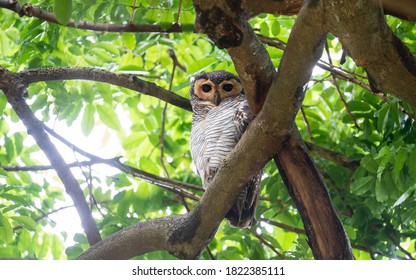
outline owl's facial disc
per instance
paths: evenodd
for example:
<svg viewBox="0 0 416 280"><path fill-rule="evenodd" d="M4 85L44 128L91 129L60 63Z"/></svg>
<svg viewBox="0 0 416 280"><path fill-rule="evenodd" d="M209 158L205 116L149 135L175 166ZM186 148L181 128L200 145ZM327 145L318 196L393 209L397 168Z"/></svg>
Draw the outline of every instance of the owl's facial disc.
<svg viewBox="0 0 416 280"><path fill-rule="evenodd" d="M194 91L195 95L199 97L202 100L207 101L214 102L215 97L216 87L214 83L212 81L204 79L200 79L195 81L194 87Z"/></svg>
<svg viewBox="0 0 416 280"><path fill-rule="evenodd" d="M223 81L217 86L217 89L221 96L221 99L224 99L231 96L236 95L242 92L243 90L242 86L240 82L233 78L231 78L231 79Z"/></svg>
<svg viewBox="0 0 416 280"><path fill-rule="evenodd" d="M194 92L200 99L205 101L209 101L217 105L224 99L231 96L236 95L242 92L243 88L240 82L233 78L226 80L221 81L219 84L215 84L213 81L201 78L203 79L196 80L194 86Z"/></svg>

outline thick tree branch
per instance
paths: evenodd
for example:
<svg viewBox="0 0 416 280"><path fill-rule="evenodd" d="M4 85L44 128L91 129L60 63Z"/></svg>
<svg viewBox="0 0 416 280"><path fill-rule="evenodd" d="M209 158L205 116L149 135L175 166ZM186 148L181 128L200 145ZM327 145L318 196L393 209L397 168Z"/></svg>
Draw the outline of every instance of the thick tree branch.
<svg viewBox="0 0 416 280"><path fill-rule="evenodd" d="M183 30L192 30L194 26L187 26L179 25L177 21L169 29L163 29L160 25L152 24L133 24L130 22L127 24L101 23L94 23L82 20L77 23L71 19L67 27L77 28L85 30L105 32L155 32L174 33L183 32ZM262 13L267 13L283 15L297 15L303 3L303 0L285 0L281 1L267 0L257 1L243 0L241 4L241 9L245 11L248 15L253 16ZM57 20L55 15L30 4L25 4L21 5L19 1L15 0L0 0L0 8L4 8L14 12L21 16L33 17L56 24L61 25ZM382 0L383 6L386 13L409 21L416 21L416 4L411 0L403 0L399 1L393 0Z"/></svg>
<svg viewBox="0 0 416 280"><path fill-rule="evenodd" d="M235 67L244 86L246 96L251 109L256 116L260 111L272 82L276 76L276 72L269 56L266 50L247 21L242 10L236 9L236 3L231 1L215 1L214 7L212 2L204 1L193 1L197 15L196 22L196 31L206 33L215 43L220 48L226 48L232 58Z"/></svg>
<svg viewBox="0 0 416 280"><path fill-rule="evenodd" d="M407 102L414 108L416 108L416 96L415 92L416 84L416 59L400 39L395 36L385 21L381 4L377 1L370 0L355 2L333 0L321 1L325 7L330 31L339 38L341 42L358 66L364 67L368 73L373 91L380 91L390 93Z"/></svg>
<svg viewBox="0 0 416 280"><path fill-rule="evenodd" d="M187 222L195 219L191 216L196 212L191 212L184 215L177 215L141 222L126 228L112 235L91 247L81 255L78 259L83 260L90 259L106 259L110 260L119 259L128 259L137 255L141 255L148 252L159 250L169 251L174 255L184 258L195 258L199 255L198 251L205 247L197 248L193 248L191 243L175 241L176 238L182 240L188 237L190 239L194 233L193 231L197 225L188 224ZM185 235L183 237L174 235L179 232ZM209 239L206 235L204 242ZM178 249L180 243L183 248Z"/></svg>
<svg viewBox="0 0 416 280"><path fill-rule="evenodd" d="M349 241L332 205L327 190L312 161L303 147L294 122L295 117L298 112L304 97L304 86L309 80L313 67L321 56L326 32L325 28L322 24L322 11L312 5L305 6L299 14L280 65L279 73L273 83L273 75L264 71L273 67L266 52L262 51L263 46L254 37L252 30L246 27L245 19L238 10L231 9L228 1L219 1L207 3L203 1L194 1L197 13L197 26L214 40L219 47L227 48L236 66L237 71L243 81L247 78L246 72L249 67L252 74L246 84L253 80L265 81L261 87L255 88L256 93L248 92L248 97L260 101L252 108L255 113L265 97L264 105L251 125L230 156L229 160L234 159L237 149L256 151L256 156L252 157L246 154L243 158L255 159L260 163L274 155L276 163L296 204L299 208L312 249L316 258L323 259L353 259ZM253 130L257 132L256 144L248 145L244 137L250 137ZM228 169L228 162L216 173L216 178L231 173L222 170ZM244 169L244 173L250 173L259 169L252 164L253 169L249 170ZM250 64L250 57L254 57L261 63ZM250 44L243 43L246 37L252 39ZM263 99L254 98L258 93ZM220 14L215 21L214 13ZM243 174L232 174L246 178ZM314 201L319 201L319 208ZM243 164L240 159L240 170ZM235 194L229 189L230 195ZM264 150L259 147L269 147ZM248 62L244 68L244 61ZM259 69L253 71L254 66ZM311 196L306 197L305 193ZM267 79L263 77L272 77Z"/></svg>
<svg viewBox="0 0 416 280"><path fill-rule="evenodd" d="M242 0L242 6L246 11L250 11L255 14L266 13L286 15L293 15L298 14L303 4L309 1L299 0L266 0L258 1ZM412 0L380 0L383 6L385 13L403 19L410 21L416 21L416 3Z"/></svg>
<svg viewBox="0 0 416 280"><path fill-rule="evenodd" d="M191 108L189 100L174 93L164 89L152 83L138 78L137 76L128 74L117 74L101 69L89 67L57 67L55 68L40 68L23 71L18 73L19 76L25 84L43 81L62 80L87 80L101 82L123 87L151 96L155 97L168 103L186 110L191 111Z"/></svg>
<svg viewBox="0 0 416 280"><path fill-rule="evenodd" d="M88 241L91 245L96 243L102 239L94 219L79 184L62 157L59 152L53 144L43 128L43 124L36 117L22 97L27 93L27 88L21 79L14 73L0 67L0 89L2 89L11 105L28 130L28 134L32 135L38 145L45 154L50 162L54 167L58 175L65 187L66 191L72 199L80 217L82 225L86 233Z"/></svg>

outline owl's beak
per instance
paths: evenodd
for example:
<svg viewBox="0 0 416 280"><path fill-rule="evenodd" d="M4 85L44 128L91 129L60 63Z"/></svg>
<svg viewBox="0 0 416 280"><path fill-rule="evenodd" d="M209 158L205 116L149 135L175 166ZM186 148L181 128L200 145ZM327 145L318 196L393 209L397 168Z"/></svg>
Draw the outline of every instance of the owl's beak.
<svg viewBox="0 0 416 280"><path fill-rule="evenodd" d="M214 97L214 102L216 105L217 107L221 101L221 97L219 92L217 91L216 90Z"/></svg>

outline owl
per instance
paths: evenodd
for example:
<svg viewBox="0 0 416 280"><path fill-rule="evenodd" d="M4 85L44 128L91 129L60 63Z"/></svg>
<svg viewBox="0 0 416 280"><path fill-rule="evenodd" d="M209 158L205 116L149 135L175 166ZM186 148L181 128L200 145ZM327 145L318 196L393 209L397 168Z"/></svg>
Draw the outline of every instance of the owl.
<svg viewBox="0 0 416 280"><path fill-rule="evenodd" d="M214 71L210 72L197 74L192 81L190 89L190 101L193 109L191 137L190 138L190 148L193 162L196 168L198 175L202 178L203 189L207 188L208 183L212 181L217 171L227 156L233 149L241 137L253 117L247 102L243 87L238 76L225 71ZM231 225L238 228L251 227L256 223L255 216L255 212L260 190L261 172L250 180L239 195L231 209L225 216Z"/></svg>

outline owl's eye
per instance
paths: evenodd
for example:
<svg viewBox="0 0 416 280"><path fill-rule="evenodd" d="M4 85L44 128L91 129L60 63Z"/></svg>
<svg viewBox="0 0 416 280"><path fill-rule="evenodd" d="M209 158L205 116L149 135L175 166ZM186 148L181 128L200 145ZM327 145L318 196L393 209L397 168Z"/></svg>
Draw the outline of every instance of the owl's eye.
<svg viewBox="0 0 416 280"><path fill-rule="evenodd" d="M231 84L224 84L222 87L223 90L229 92L233 90L233 85Z"/></svg>
<svg viewBox="0 0 416 280"><path fill-rule="evenodd" d="M207 93L211 91L212 87L210 85L206 84L203 84L205 85L201 85L203 86L201 87L203 92Z"/></svg>

